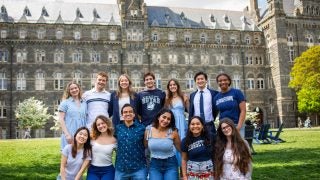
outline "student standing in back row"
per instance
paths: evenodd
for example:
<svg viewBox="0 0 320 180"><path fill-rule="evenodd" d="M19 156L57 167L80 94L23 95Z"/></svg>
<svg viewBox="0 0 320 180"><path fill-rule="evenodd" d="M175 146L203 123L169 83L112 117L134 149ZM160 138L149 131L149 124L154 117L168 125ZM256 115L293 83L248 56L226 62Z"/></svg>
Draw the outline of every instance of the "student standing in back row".
<svg viewBox="0 0 320 180"><path fill-rule="evenodd" d="M164 106L165 96L166 96L164 92L159 89L155 87L155 76L153 73L149 72L144 75L144 83L146 87L146 89L138 93L137 100L137 111L138 115L140 115L141 119L141 123L146 126L150 125L158 112Z"/></svg>
<svg viewBox="0 0 320 180"><path fill-rule="evenodd" d="M214 122L216 115L214 108L213 102L215 95L219 93L218 92L214 90L207 87L207 74L203 72L197 72L194 77L194 82L195 80L197 86L197 90L194 92L190 94L190 101L189 116L189 120L194 116L198 116L202 118L205 122L205 127L208 131L210 137L215 136L216 132Z"/></svg>
<svg viewBox="0 0 320 180"><path fill-rule="evenodd" d="M245 119L246 113L246 102L245 98L243 94L239 89L235 89L231 87L231 79L229 75L225 73L220 73L216 78L216 80L219 86L221 91L218 94L214 99L214 103L215 109L219 111L219 119L228 118L232 119L237 129L240 133L243 138L244 136L244 128L243 124Z"/></svg>
<svg viewBox="0 0 320 180"><path fill-rule="evenodd" d="M110 107L109 109L109 105L111 97L111 94L107 91L105 89L108 79L107 73L103 72L99 72L96 77L95 87L91 90L87 91L83 94L83 98L84 98L87 104L87 126L90 130L95 119L98 115L103 115L107 117L107 118L113 115L112 114Z"/></svg>
<svg viewBox="0 0 320 180"><path fill-rule="evenodd" d="M110 107L112 111L113 116L112 117L113 126L116 127L118 124L123 123L123 118L121 114L121 110L125 103L126 104L131 104L134 108L136 103L135 104L137 94L133 91L132 87L132 83L128 75L126 74L121 74L118 80L118 90L112 93L111 96L111 105Z"/></svg>

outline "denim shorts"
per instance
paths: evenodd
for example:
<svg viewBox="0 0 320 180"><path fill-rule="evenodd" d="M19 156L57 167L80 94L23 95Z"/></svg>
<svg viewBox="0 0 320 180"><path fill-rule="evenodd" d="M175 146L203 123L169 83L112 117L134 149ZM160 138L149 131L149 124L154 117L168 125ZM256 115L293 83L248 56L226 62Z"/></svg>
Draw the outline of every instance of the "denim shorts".
<svg viewBox="0 0 320 180"><path fill-rule="evenodd" d="M151 158L151 161L149 171L149 176L150 180L161 180L165 179L176 180L178 179L178 163L176 157L177 156L175 156L164 159L161 159Z"/></svg>

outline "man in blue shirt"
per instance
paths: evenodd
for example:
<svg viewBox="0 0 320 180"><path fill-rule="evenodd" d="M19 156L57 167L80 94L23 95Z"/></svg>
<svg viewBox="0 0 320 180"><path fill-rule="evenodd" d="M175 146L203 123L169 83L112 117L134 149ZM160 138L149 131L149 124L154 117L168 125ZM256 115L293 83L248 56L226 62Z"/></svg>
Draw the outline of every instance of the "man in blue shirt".
<svg viewBox="0 0 320 180"><path fill-rule="evenodd" d="M121 110L122 115L125 122L116 126L115 135L116 136L118 145L115 166L116 171L115 174L115 180L132 179L138 179L145 180L147 176L146 162L145 153L145 148L143 143L145 128L145 126L134 120L135 115L133 107L129 104L125 104Z"/></svg>

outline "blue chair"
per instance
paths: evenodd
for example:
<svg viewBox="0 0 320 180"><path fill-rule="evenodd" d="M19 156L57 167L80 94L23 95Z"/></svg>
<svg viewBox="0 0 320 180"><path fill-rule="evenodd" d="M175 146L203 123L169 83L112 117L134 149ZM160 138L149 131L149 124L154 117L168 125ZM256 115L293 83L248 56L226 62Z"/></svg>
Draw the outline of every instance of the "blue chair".
<svg viewBox="0 0 320 180"><path fill-rule="evenodd" d="M286 142L283 140L279 137L281 133L284 126L284 123L282 123L278 129L278 130L273 131L269 131L268 135L269 133L268 138L273 142L277 143ZM275 134L273 137L272 133L276 133Z"/></svg>

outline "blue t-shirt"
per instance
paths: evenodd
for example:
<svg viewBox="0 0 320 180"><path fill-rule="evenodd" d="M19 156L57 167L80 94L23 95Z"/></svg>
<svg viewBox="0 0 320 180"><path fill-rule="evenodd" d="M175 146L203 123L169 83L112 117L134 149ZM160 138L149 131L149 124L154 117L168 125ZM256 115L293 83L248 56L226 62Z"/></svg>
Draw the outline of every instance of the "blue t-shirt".
<svg viewBox="0 0 320 180"><path fill-rule="evenodd" d="M242 101L246 101L245 100L243 93L240 90L232 88L230 88L230 90L224 93L220 92L214 97L214 101L215 109L219 111L220 113L219 119L223 119L223 118L227 117L233 120L235 124L238 124L240 114L240 110L239 105Z"/></svg>
<svg viewBox="0 0 320 180"><path fill-rule="evenodd" d="M155 89L153 90L147 90L139 92L137 98L137 111L138 113L141 117L141 122L146 126L150 125L153 121L156 115L163 106L164 104L165 97L165 93L159 89Z"/></svg>
<svg viewBox="0 0 320 180"><path fill-rule="evenodd" d="M132 125L128 127L123 123L116 126L115 135L117 139L118 146L116 159L115 166L116 170L122 171L123 172L134 171L139 170L146 167L145 150L144 144L143 144L145 128L144 126L136 121L132 124Z"/></svg>
<svg viewBox="0 0 320 180"><path fill-rule="evenodd" d="M212 146L207 146L205 143L205 142L204 138L200 137L193 137L191 140L191 142L187 148L186 145L186 141L185 137L182 141L181 146L181 150L182 152L186 152L188 156L188 160L198 162L206 161L211 159L212 157L212 150L209 148L212 148Z"/></svg>

